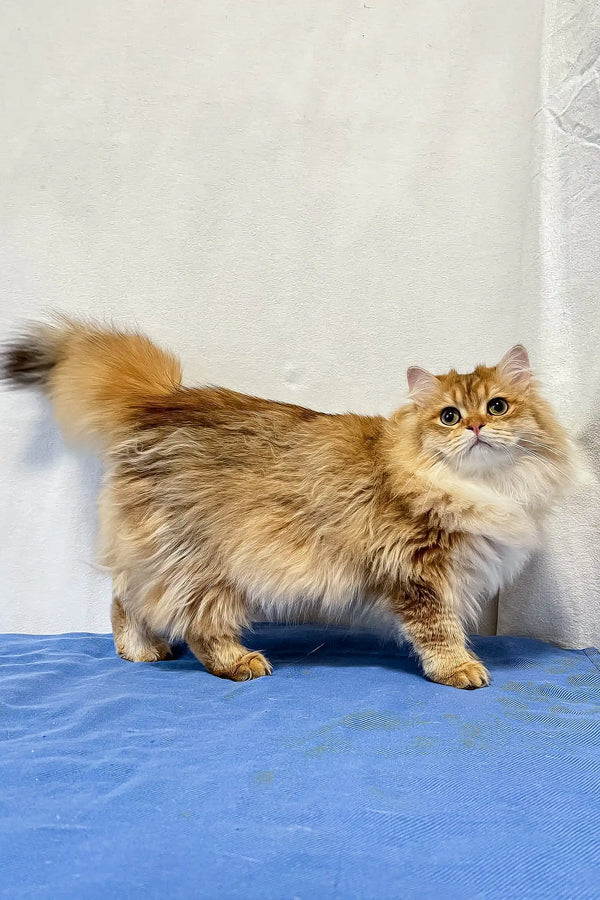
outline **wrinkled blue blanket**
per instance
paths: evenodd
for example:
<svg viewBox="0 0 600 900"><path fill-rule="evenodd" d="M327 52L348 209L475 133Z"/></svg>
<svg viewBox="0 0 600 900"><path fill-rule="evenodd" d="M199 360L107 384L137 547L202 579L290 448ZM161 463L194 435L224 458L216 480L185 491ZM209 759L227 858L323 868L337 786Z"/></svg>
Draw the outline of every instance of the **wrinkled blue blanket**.
<svg viewBox="0 0 600 900"><path fill-rule="evenodd" d="M600 655L595 651L566 651L523 638L481 638L474 644L492 672L493 686L468 693L426 682L407 653L372 636L334 629L261 626L248 639L249 646L264 650L275 665L274 676L239 685L210 676L191 655L160 664L132 664L118 659L108 635L0 636L0 793L2 806L0 896L10 898L262 898L344 898L570 898L600 897Z"/></svg>

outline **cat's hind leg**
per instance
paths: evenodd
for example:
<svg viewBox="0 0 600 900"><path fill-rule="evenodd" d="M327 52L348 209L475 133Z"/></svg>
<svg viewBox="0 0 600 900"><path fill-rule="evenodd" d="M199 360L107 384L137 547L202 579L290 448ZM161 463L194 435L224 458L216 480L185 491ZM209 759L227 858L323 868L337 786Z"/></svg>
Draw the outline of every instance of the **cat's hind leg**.
<svg viewBox="0 0 600 900"><path fill-rule="evenodd" d="M255 679L272 673L272 666L261 652L248 650L240 642L240 634L243 626L247 623L245 599L242 594L230 585L216 585L206 591L199 603L197 613L186 634L186 639L190 649L208 671L219 677L239 681Z"/></svg>
<svg viewBox="0 0 600 900"><path fill-rule="evenodd" d="M126 609L120 599L115 595L112 602L111 617L115 647L118 655L127 660L137 662L155 662L171 658L171 649L168 643L158 636L153 634Z"/></svg>
<svg viewBox="0 0 600 900"><path fill-rule="evenodd" d="M188 635L187 639L189 647L197 658L201 661L208 671L219 677L239 681L245 681L272 674L272 667L268 660L259 651L250 651L241 644L237 638L226 635L216 636L208 639Z"/></svg>

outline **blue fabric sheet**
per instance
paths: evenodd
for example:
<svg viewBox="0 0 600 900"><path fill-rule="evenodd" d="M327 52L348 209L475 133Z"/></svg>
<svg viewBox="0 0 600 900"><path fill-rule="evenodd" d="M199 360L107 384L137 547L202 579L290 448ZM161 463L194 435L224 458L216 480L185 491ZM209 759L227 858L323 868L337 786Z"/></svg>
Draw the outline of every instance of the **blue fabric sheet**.
<svg viewBox="0 0 600 900"><path fill-rule="evenodd" d="M478 638L474 644L492 672L493 684L487 689L464 692L426 682L407 653L372 636L331 629L264 626L248 638L249 645L265 651L275 665L274 677L238 684L211 677L189 653L171 662L135 665L118 659L108 635L0 636L0 777L2 808L0 896L10 898L278 898L462 898L600 898L599 810L600 806L600 655L595 651L564 651L535 641L512 638Z"/></svg>

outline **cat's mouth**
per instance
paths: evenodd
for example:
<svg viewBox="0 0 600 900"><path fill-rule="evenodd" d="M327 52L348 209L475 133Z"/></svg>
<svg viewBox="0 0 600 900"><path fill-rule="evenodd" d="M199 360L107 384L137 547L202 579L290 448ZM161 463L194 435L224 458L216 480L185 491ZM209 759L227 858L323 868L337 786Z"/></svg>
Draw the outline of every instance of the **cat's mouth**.
<svg viewBox="0 0 600 900"><path fill-rule="evenodd" d="M471 452L477 448L484 448L493 449L492 445L486 441L479 437L477 437L471 444L469 448L469 452Z"/></svg>

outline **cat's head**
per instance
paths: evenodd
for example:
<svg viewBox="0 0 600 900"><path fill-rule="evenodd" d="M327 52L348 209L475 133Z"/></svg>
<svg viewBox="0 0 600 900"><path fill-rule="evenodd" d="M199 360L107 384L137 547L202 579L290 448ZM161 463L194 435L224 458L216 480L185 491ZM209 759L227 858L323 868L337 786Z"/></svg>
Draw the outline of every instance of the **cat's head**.
<svg viewBox="0 0 600 900"><path fill-rule="evenodd" d="M473 373L462 375L453 370L444 375L436 376L421 368L410 367L407 374L410 395L415 405L421 430L421 440L424 451L433 459L444 460L456 471L475 475L504 464L513 464L521 454L530 455L547 444L548 436L536 408L541 402L532 386L528 354L523 346L518 345L509 350L496 367L478 366Z"/></svg>

